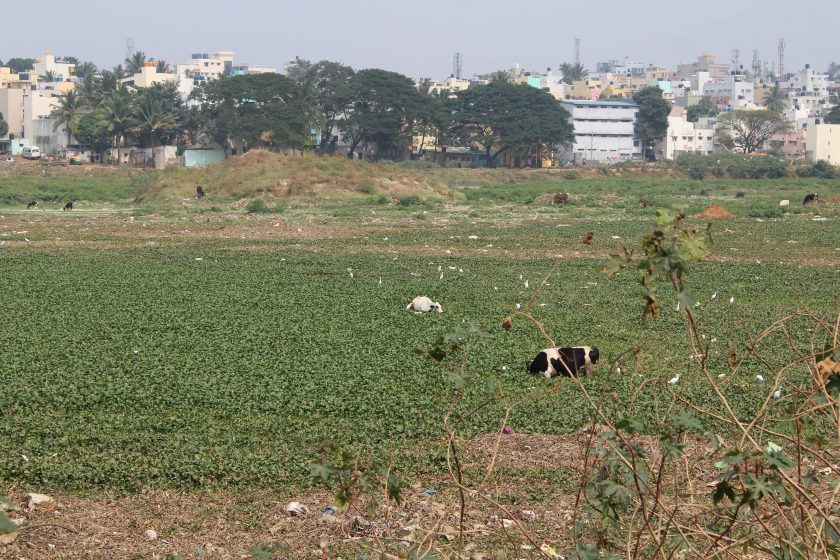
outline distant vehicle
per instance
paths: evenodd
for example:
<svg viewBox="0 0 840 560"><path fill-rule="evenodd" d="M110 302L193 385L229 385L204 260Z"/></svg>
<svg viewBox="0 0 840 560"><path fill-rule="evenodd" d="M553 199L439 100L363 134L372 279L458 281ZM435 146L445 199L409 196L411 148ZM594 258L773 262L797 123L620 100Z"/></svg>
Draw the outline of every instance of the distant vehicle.
<svg viewBox="0 0 840 560"><path fill-rule="evenodd" d="M83 164L83 160L76 156L74 156L69 158L69 165L73 166L77 165L81 165Z"/></svg>
<svg viewBox="0 0 840 560"><path fill-rule="evenodd" d="M30 146L23 149L22 157L26 159L32 160L41 158L41 150L36 146Z"/></svg>

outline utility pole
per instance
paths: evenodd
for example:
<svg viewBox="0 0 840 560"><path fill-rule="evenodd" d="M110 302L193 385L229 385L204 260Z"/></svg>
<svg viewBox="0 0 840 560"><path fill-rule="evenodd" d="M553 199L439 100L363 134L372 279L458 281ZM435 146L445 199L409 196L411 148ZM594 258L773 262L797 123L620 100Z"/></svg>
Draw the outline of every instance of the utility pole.
<svg viewBox="0 0 840 560"><path fill-rule="evenodd" d="M581 40L579 37L575 37L575 60L576 64L580 64L580 48Z"/></svg>

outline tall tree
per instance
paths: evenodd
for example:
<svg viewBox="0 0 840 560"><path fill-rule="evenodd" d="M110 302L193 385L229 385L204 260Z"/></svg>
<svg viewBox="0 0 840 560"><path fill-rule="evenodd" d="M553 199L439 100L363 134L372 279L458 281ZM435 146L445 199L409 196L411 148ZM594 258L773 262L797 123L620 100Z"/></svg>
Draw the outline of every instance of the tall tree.
<svg viewBox="0 0 840 560"><path fill-rule="evenodd" d="M173 73L173 69L171 65L170 65L164 60L157 60L156 63L156 73Z"/></svg>
<svg viewBox="0 0 840 560"><path fill-rule="evenodd" d="M410 153L414 128L424 102L412 80L403 75L379 69L367 69L356 72L349 80L351 100L349 107L339 125L342 131L350 140L350 150L348 156L352 158L356 148L362 144L376 146L376 158L404 159Z"/></svg>
<svg viewBox="0 0 840 560"><path fill-rule="evenodd" d="M59 80L59 76L55 72L51 70L47 70L44 74L38 77L41 82L53 83Z"/></svg>
<svg viewBox="0 0 840 560"><path fill-rule="evenodd" d="M222 145L234 147L239 150L252 147L279 148L303 148L310 139L309 126L306 116L306 105L301 87L286 76L268 73L238 76L230 78L210 81L197 90L195 97L199 104L204 128L211 137Z"/></svg>
<svg viewBox="0 0 840 560"><path fill-rule="evenodd" d="M840 105L836 105L836 106L832 108L826 116L824 120L826 124L840 124Z"/></svg>
<svg viewBox="0 0 840 560"><path fill-rule="evenodd" d="M57 57L57 59L64 63L68 64L72 64L76 66L80 65L80 61L77 57L71 56L63 56L61 57Z"/></svg>
<svg viewBox="0 0 840 560"><path fill-rule="evenodd" d="M655 142L661 139L666 135L668 127L668 117L671 111L671 104L663 98L662 90L655 86L650 86L641 89L635 94L633 100L639 107L636 118L635 133L640 138L643 149L643 157L646 157Z"/></svg>
<svg viewBox="0 0 840 560"><path fill-rule="evenodd" d="M695 105L688 107L687 114L687 120L690 122L697 122L701 118L707 118L716 117L720 112L720 108L715 104L711 102L708 98L704 97Z"/></svg>
<svg viewBox="0 0 840 560"><path fill-rule="evenodd" d="M124 89L119 89L108 94L104 99L101 105L101 111L102 121L106 126L108 131L114 139L114 143L117 149L118 164L121 164L121 149L124 139L134 127L133 109L130 93Z"/></svg>
<svg viewBox="0 0 840 560"><path fill-rule="evenodd" d="M840 79L840 66L837 62L833 62L828 66L827 72L829 79L833 81L839 79Z"/></svg>
<svg viewBox="0 0 840 560"><path fill-rule="evenodd" d="M573 64L569 63L564 63L560 65L560 70L563 75L563 81L568 84L571 84L575 81L585 80L589 74L588 70L580 63L578 62Z"/></svg>
<svg viewBox="0 0 840 560"><path fill-rule="evenodd" d="M126 76L126 72L123 66L122 65L118 65L113 68L112 72L115 77L117 81L124 79Z"/></svg>
<svg viewBox="0 0 840 560"><path fill-rule="evenodd" d="M102 154L112 146L113 138L108 130L108 126L102 115L99 111L91 111L83 115L79 120L73 133L79 142L83 145L93 150L98 154Z"/></svg>
<svg viewBox="0 0 840 560"><path fill-rule="evenodd" d="M301 83L305 75L309 72L313 65L311 61L296 56L294 60L289 62L285 65L285 69L287 77L296 82Z"/></svg>
<svg viewBox="0 0 840 560"><path fill-rule="evenodd" d="M489 166L493 166L500 155L509 150L526 149L543 145L571 145L574 140L574 132L569 120L569 114L551 94L529 86L497 81L460 92L457 98L450 103L453 133L462 143L479 146L486 151Z"/></svg>
<svg viewBox="0 0 840 560"><path fill-rule="evenodd" d="M182 123L182 110L181 101L174 84L156 84L150 87L139 90L134 108L134 122L133 133L148 141L150 147L155 148L162 139L173 139Z"/></svg>
<svg viewBox="0 0 840 560"><path fill-rule="evenodd" d="M777 113L782 113L788 106L788 100L787 95L781 88L779 82L776 82L773 87L768 90L764 95L762 102L767 110Z"/></svg>
<svg viewBox="0 0 840 560"><path fill-rule="evenodd" d="M11 72L17 74L26 72L31 71L34 67L36 60L31 58L21 58L15 57L6 61L6 65L10 68Z"/></svg>
<svg viewBox="0 0 840 560"><path fill-rule="evenodd" d="M732 147L744 153L753 153L762 149L774 135L786 132L791 129L791 124L787 119L775 112L768 110L749 111L737 110L722 115L718 120L718 128L716 132L716 141L726 147Z"/></svg>
<svg viewBox="0 0 840 560"><path fill-rule="evenodd" d="M334 134L338 119L348 108L351 102L351 95L349 82L354 73L352 68L339 63L323 60L313 65L306 74L302 84L314 109L313 114L316 125L320 129L321 143L318 150L321 155L335 151L335 147L338 137Z"/></svg>
<svg viewBox="0 0 840 560"><path fill-rule="evenodd" d="M126 74L129 76L140 73L147 59L145 53L141 51L136 51L128 58L124 60Z"/></svg>
<svg viewBox="0 0 840 560"><path fill-rule="evenodd" d="M89 99L91 107L99 107L107 96L109 94L117 90L120 84L119 84L115 75L112 71L104 70L95 82L93 91L86 95Z"/></svg>
<svg viewBox="0 0 840 560"><path fill-rule="evenodd" d="M8 135L9 129L8 123L5 120L2 113L0 113L0 138L2 138Z"/></svg>
<svg viewBox="0 0 840 560"><path fill-rule="evenodd" d="M76 67L76 75L82 82L82 88L86 97L88 97L95 91L97 72L97 68L95 64L91 62L85 62Z"/></svg>
<svg viewBox="0 0 840 560"><path fill-rule="evenodd" d="M52 111L52 116L57 119L52 130L57 130L60 126L64 125L67 132L67 147L71 144L73 130L85 107L85 99L75 90L71 90L59 100L59 105Z"/></svg>

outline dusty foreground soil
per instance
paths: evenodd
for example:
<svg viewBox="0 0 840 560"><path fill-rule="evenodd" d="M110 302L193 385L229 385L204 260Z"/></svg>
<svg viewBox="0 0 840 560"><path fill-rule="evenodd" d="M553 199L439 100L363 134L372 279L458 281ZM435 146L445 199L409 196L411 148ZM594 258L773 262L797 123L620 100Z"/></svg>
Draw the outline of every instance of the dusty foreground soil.
<svg viewBox="0 0 840 560"><path fill-rule="evenodd" d="M250 558L253 547L266 547L282 558L377 558L380 545L396 552L418 542L432 542L441 553L455 553L458 548L460 505L457 487L446 476L442 480L418 482L404 488L402 505L380 505L372 516L362 506L339 512L333 495L321 488L300 494L264 489L249 491L223 489L194 492L177 492L151 489L131 496L108 494L93 497L53 494L54 504L29 508L24 488L9 489L16 508L8 514L22 526L14 543L0 547L0 559L76 558L81 559L129 558L163 559L175 554L183 558ZM474 491L465 492L464 529L464 551L475 557L498 550L526 551L549 543L554 547L562 547L576 511L577 486L587 460L586 449L591 437L588 428L566 436L489 434L459 445L465 485ZM686 493L706 492L711 470L701 463L685 461L679 469L691 483L685 489ZM301 502L309 511L292 517L285 509L293 501ZM687 442L687 449L699 454L705 449L700 441ZM656 454L654 441L641 437L642 443ZM565 476L565 483L557 484L552 473Z"/></svg>

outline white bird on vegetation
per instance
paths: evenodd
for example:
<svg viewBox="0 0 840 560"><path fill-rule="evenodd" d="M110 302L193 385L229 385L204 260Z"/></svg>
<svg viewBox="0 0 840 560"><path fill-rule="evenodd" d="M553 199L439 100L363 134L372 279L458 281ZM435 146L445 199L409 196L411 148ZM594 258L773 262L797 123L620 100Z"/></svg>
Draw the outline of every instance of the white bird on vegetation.
<svg viewBox="0 0 840 560"><path fill-rule="evenodd" d="M439 277L439 281L440 280L442 281L444 277L443 273L441 273Z"/></svg>
<svg viewBox="0 0 840 560"><path fill-rule="evenodd" d="M527 279L524 284L525 289L528 289L529 287L529 282Z"/></svg>
<svg viewBox="0 0 840 560"><path fill-rule="evenodd" d="M668 383L668 384L673 385L677 385L680 381L681 377L680 375L676 375L676 376L669 380Z"/></svg>
<svg viewBox="0 0 840 560"><path fill-rule="evenodd" d="M763 376L759 374L760 375L756 375L756 380L760 382L764 382L764 380L765 380Z"/></svg>
<svg viewBox="0 0 840 560"><path fill-rule="evenodd" d="M734 296L730 298L729 302L730 304L734 304L735 299Z"/></svg>
<svg viewBox="0 0 840 560"><path fill-rule="evenodd" d="M515 306L516 310L520 310L521 309L521 305L519 303L515 304Z"/></svg>
<svg viewBox="0 0 840 560"><path fill-rule="evenodd" d="M381 285L382 285L382 277L379 277L379 279L378 284Z"/></svg>
<svg viewBox="0 0 840 560"><path fill-rule="evenodd" d="M711 299L716 299L717 295L717 291L716 293L715 291L711 297Z"/></svg>
<svg viewBox="0 0 840 560"><path fill-rule="evenodd" d="M778 388L773 394L773 398L777 400L781 398L783 390L781 389L783 388Z"/></svg>

